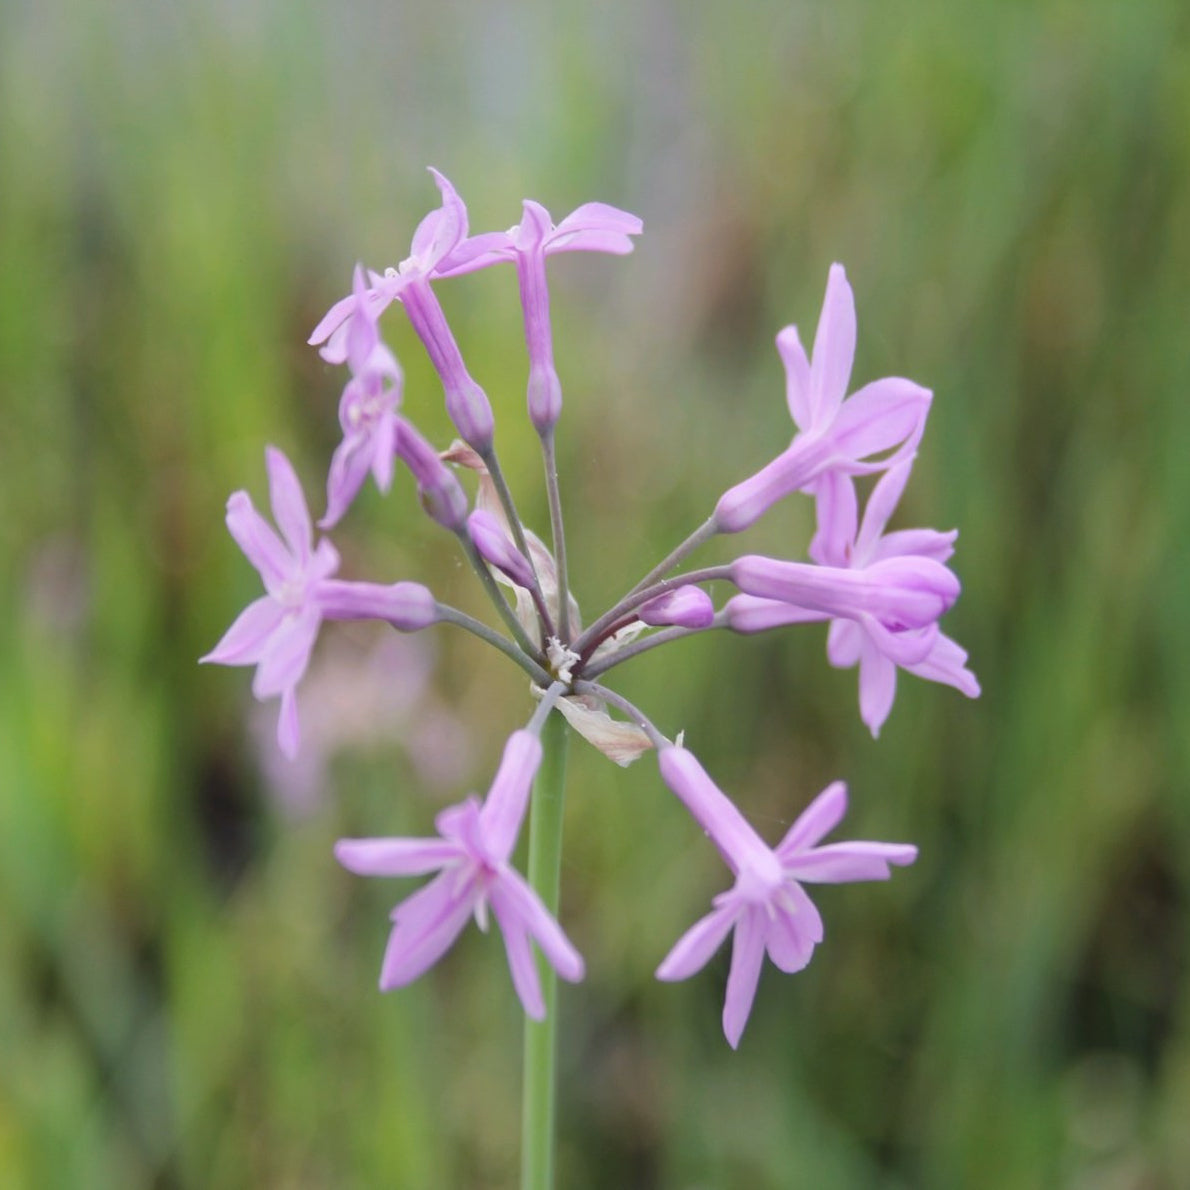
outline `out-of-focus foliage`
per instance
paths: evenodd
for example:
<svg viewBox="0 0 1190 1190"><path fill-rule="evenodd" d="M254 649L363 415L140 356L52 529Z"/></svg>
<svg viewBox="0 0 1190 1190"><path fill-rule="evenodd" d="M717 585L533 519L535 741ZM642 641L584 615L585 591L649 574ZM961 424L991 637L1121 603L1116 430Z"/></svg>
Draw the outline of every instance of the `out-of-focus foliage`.
<svg viewBox="0 0 1190 1190"><path fill-rule="evenodd" d="M349 750L296 802L279 798L244 672L196 667L257 581L222 527L222 501L237 486L261 495L266 441L290 451L317 507L342 379L303 344L323 308L347 290L352 263L395 264L436 194L422 166L443 168L470 204L474 229L510 226L527 194L559 214L596 197L642 214L647 230L632 258L555 261L553 304L566 406L559 432L577 593L594 612L706 515L719 492L771 457L790 433L772 335L790 320L811 331L830 261L845 261L860 307L859 379L906 373L937 393L901 523L958 527L963 598L948 621L985 685L980 702L906 679L880 742L859 724L852 674L829 670L816 628L750 641L712 634L626 666L621 687L690 744L772 840L829 778L849 780L854 836L917 841L922 859L887 885L823 891L828 937L806 973L766 976L740 1053L729 1052L717 1026L726 961L679 987L654 983L652 969L725 878L716 858L644 760L625 774L574 742L562 920L588 959L588 982L563 994L562 1186L1176 1188L1190 1166L1190 372L1190 16L1182 0L575 5L27 2L0 11L0 1184L19 1187L504 1186L516 1179L520 1021L497 938L471 933L429 978L391 997L374 990L389 907L408 886L349 878L330 857L340 834L425 832L438 806L488 782L503 734L530 713L523 676L469 638L437 633L430 678L414 650L415 694L378 705L397 743ZM530 521L546 528L535 441L523 413L524 353L511 270L440 287L465 353L498 407L500 452ZM418 511L407 476L386 503L369 490L336 534L350 575L426 580L445 599L483 610L450 545ZM410 416L445 444L439 387L396 310L383 325L407 370ZM791 500L748 535L746 548L795 554L809 537L808 507ZM348 632L337 647L363 654L373 638ZM432 732L410 707L434 704Z"/></svg>

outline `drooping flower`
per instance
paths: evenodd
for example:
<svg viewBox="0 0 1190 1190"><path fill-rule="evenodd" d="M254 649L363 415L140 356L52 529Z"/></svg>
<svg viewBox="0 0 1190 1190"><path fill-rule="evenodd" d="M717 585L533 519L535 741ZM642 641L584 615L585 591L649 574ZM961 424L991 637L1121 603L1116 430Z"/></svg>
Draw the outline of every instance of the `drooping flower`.
<svg viewBox="0 0 1190 1190"><path fill-rule="evenodd" d="M353 279L353 309L345 325L346 359L352 374L340 400L339 415L344 437L332 458L327 485L327 512L318 525L326 530L334 526L347 510L370 470L380 491L387 492L392 482L398 423L396 412L401 400L403 376L395 357L379 336L376 314L368 301L362 268L357 265Z"/></svg>
<svg viewBox="0 0 1190 1190"><path fill-rule="evenodd" d="M524 200L521 223L505 232L481 234L460 244L440 268L439 276L456 276L503 261L516 262L529 360L528 404L531 420L540 433L545 433L556 423L562 406L561 388L554 363L545 257L560 251L597 251L623 255L633 250L632 236L641 233L643 225L638 217L598 201L580 206L555 227L547 210L534 200Z"/></svg>
<svg viewBox="0 0 1190 1190"><path fill-rule="evenodd" d="M311 345L325 344L320 352L329 363L342 363L347 357L347 335L360 303L376 317L395 300L400 300L413 327L422 342L443 384L447 411L462 437L482 454L492 445L494 422L487 395L469 373L440 304L430 285L431 279L442 276L442 263L467 235L468 225L466 207L452 185L439 171L430 169L442 196L442 205L423 219L414 233L409 256L395 268L389 268L383 275L369 271L370 285L359 299L354 293L334 304L308 338Z"/></svg>
<svg viewBox="0 0 1190 1190"><path fill-rule="evenodd" d="M345 839L336 843L335 855L344 868L363 876L415 876L437 871L440 875L393 909L393 925L381 967L380 988L385 991L410 984L443 956L472 916L485 931L489 906L502 933L514 986L526 1013L536 1021L545 1018L545 1007L531 941L535 941L560 976L573 982L583 979L583 960L538 896L509 862L524 817L532 781L543 756L540 742L531 731L521 730L511 734L490 791L482 804L474 796L441 812L435 819L440 838Z"/></svg>
<svg viewBox="0 0 1190 1190"><path fill-rule="evenodd" d="M891 709L895 696L898 666L917 676L953 686L968 697L978 697L981 688L974 674L966 667L967 652L933 625L927 624L918 631L889 631L887 625L869 614L839 616L821 602L810 607L804 598L799 607L767 597L776 592L753 585L752 594L733 597L726 606L728 624L738 632L754 632L809 619L831 619L828 640L828 658L838 669L859 665L859 700L862 719L876 738ZM908 459L892 467L875 485L857 529L858 510L854 486L849 477L838 473L824 478L819 489L819 528L809 552L828 568L848 568L858 575L874 575L892 568L935 575L951 556L957 533L923 529L883 532L909 477L910 463Z"/></svg>
<svg viewBox="0 0 1190 1190"><path fill-rule="evenodd" d="M808 488L821 476L834 470L848 475L874 473L914 451L922 433L932 394L908 379L892 377L870 382L845 400L854 356L856 332L854 299L842 265L831 266L811 361L807 357L795 326L784 327L775 340L786 370L786 395L790 413L798 431L789 447L758 473L727 491L717 503L714 518L720 532L737 532L753 524L769 507L791 492ZM892 457L871 460L896 448Z"/></svg>
<svg viewBox="0 0 1190 1190"><path fill-rule="evenodd" d="M658 756L662 777L713 840L735 877L734 887L714 898L712 910L681 937L657 970L657 978L673 982L692 976L708 962L729 933L735 932L723 1013L723 1028L730 1046L737 1047L752 1007L765 952L780 970L790 974L806 967L823 935L822 917L803 888L803 883L839 883L890 878L890 865L904 866L916 860L917 850L913 845L857 841L817 845L842 820L847 804L845 784L838 781L829 786L800 815L775 850L765 844L691 753L680 747L666 747Z"/></svg>
<svg viewBox="0 0 1190 1190"><path fill-rule="evenodd" d="M388 585L333 580L340 558L331 543L323 538L314 548L312 526L304 497L291 464L282 452L270 446L266 450L271 505L280 537L255 509L247 493L239 490L228 499L226 521L230 533L262 578L267 593L246 608L202 662L257 666L252 688L256 699L282 698L277 740L285 756L296 756L300 740L296 688L305 671L323 619L381 619L404 631L414 631L435 622L437 614L432 594L421 584L405 582Z"/></svg>

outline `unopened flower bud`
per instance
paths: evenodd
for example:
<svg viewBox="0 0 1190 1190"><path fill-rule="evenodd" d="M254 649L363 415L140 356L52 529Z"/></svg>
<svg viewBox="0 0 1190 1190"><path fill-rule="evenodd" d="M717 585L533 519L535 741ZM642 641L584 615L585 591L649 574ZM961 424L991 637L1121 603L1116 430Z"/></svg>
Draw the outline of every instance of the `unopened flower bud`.
<svg viewBox="0 0 1190 1190"><path fill-rule="evenodd" d="M399 418L396 452L414 474L425 511L438 523L453 531L461 529L465 522L467 510L467 497L457 479L433 447L406 419Z"/></svg>
<svg viewBox="0 0 1190 1190"><path fill-rule="evenodd" d="M498 518L491 513L483 510L476 510L468 517L467 526L470 537L483 559L504 574L518 586L529 589L536 585L531 565L506 534Z"/></svg>
<svg viewBox="0 0 1190 1190"><path fill-rule="evenodd" d="M695 629L709 627L714 618L714 605L709 595L699 587L687 584L647 602L636 613L642 622L651 626L665 626L672 625Z"/></svg>

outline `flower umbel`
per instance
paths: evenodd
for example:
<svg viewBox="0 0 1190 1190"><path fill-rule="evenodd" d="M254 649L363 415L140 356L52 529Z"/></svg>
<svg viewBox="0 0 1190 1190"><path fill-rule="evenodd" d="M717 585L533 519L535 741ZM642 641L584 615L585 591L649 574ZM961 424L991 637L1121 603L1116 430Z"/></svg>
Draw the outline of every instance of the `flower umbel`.
<svg viewBox="0 0 1190 1190"><path fill-rule="evenodd" d="M584 203L555 226L545 206L527 198L512 229L470 236L466 205L444 175L431 170L441 201L417 226L406 259L380 273L356 266L350 294L333 305L311 336L325 360L350 368L338 409L342 438L330 462L323 530L341 525L370 473L382 494L391 490L396 459L412 472L421 506L475 573L499 628L439 600L419 583L372 584L338 580L339 555L326 539L317 543L295 472L279 450L266 453L275 531L240 491L228 501L227 526L264 581L265 593L241 613L206 661L257 666L253 689L258 699L281 697L278 742L291 757L299 744L296 692L324 619L380 619L405 632L446 622L500 651L529 676L535 707L527 727L511 733L487 798L472 797L436 815L436 836L343 839L334 848L341 865L359 875L433 877L396 906L379 979L382 989L402 987L426 972L454 943L472 916L483 929L492 913L502 935L514 986L539 1044L526 1063L526 1138L548 1129L556 979L581 980L584 963L557 920L565 746L570 727L615 764L627 765L655 749L662 777L718 847L735 879L659 965L659 979L682 980L701 968L730 934L734 940L722 1024L735 1048L749 1016L765 954L786 973L804 968L823 936L822 918L804 888L807 884L884 879L918 854L911 845L861 841L822 843L847 808L845 786L836 781L813 800L774 849L764 842L681 742L671 743L639 708L605 683L605 674L648 651L717 629L748 632L827 620L831 664L859 666L860 712L875 736L890 711L898 667L973 695L979 691L962 649L937 628L960 591L948 564L955 535L927 530L885 531L910 474L932 399L931 391L907 379L886 376L849 393L856 338L855 300L841 264L832 266L810 356L792 325L776 335L795 434L784 451L719 498L710 517L584 628L572 590L555 441L563 400L551 324L546 258L563 250L628 254L643 226L635 215L602 203ZM543 455L549 543L522 519L496 452L494 413L485 391L469 372L434 286L502 261L515 266L529 363L528 413ZM726 563L683 570L686 560L714 537L751 527L776 502L799 492L815 500L817 529L807 561L746 553ZM462 439L444 447L403 404L403 372L379 333L378 319L393 302L401 304L441 381L447 412ZM531 802L529 882L513 866L513 850ZM528 1186L549 1185L549 1163L527 1158ZM875 477L861 523L854 479ZM741 592L715 608L722 582Z"/></svg>
<svg viewBox="0 0 1190 1190"><path fill-rule="evenodd" d="M904 866L916 860L917 850L913 845L855 841L817 845L840 822L846 810L846 786L841 782L832 783L804 810L775 849L769 848L748 824L732 801L716 786L692 754L679 746L661 749L658 759L662 777L716 844L736 879L733 888L713 898L714 909L681 937L657 970L657 978L673 982L690 977L706 964L730 932L735 934L723 1013L724 1034L732 1048L737 1047L752 1006L765 953L782 972L794 973L807 965L824 934L821 916L801 885L805 883L835 883L888 879L891 865Z"/></svg>

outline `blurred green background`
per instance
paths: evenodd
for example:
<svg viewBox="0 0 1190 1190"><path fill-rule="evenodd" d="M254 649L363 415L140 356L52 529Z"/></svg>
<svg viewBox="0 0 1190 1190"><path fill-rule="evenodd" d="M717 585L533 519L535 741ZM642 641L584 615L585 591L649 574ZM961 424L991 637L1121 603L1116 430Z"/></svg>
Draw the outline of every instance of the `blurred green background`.
<svg viewBox="0 0 1190 1190"><path fill-rule="evenodd" d="M860 313L855 381L909 374L937 394L900 523L958 527L963 597L947 622L984 684L981 701L906 678L878 743L858 721L854 674L828 668L820 628L749 639L714 633L626 665L618 687L689 744L771 840L828 779L851 784L850 837L916 840L922 859L887 885L823 889L827 940L798 977L767 972L738 1054L718 1027L727 955L687 984L657 985L654 966L725 881L720 862L645 761L624 773L574 741L561 918L588 960L588 980L562 997L561 1187L971 1187L1177 1190L1190 1168L1190 415L1190 12L1182 0L712 4L317 4L304 0L6 2L0 10L0 1179L3 1187L503 1187L516 1182L520 1024L498 937L470 932L429 977L393 996L375 991L389 908L411 885L349 877L330 855L340 834L424 833L438 807L488 783L503 738L531 709L521 673L456 631L383 646L367 631L326 632L305 698L306 768L282 768L268 749L276 709L252 703L249 672L195 665L259 586L221 522L226 494L244 486L263 504L265 442L289 451L318 510L343 378L303 342L357 261L395 265L437 194L423 166L445 170L469 204L474 231L510 226L525 195L562 214L594 198L639 212L647 230L629 259L557 257L551 267L558 360L567 398L560 439L575 586L589 619L707 514L720 492L772 457L790 435L773 333L791 320L812 334L830 261L846 263ZM497 405L501 455L529 521L547 528L535 442L524 415L524 351L511 269L439 286L468 362ZM347 576L418 579L478 614L484 607L450 545L418 511L406 475L386 502L369 487L336 534ZM437 382L397 310L383 324L407 371L406 410L444 446L449 437ZM800 556L810 530L807 502L789 501L744 538L714 544L706 562L748 549Z"/></svg>

